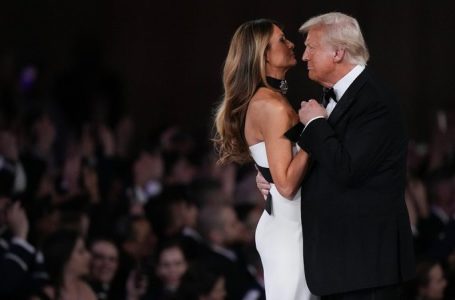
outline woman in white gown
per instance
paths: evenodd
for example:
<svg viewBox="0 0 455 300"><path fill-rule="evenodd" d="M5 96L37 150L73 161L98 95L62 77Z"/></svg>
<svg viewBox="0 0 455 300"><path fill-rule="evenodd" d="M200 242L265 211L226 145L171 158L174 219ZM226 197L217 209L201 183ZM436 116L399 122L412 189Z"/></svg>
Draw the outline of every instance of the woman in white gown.
<svg viewBox="0 0 455 300"><path fill-rule="evenodd" d="M215 123L217 131L214 141L220 156L220 163L232 162L245 163L253 159L263 172L268 173L273 184L270 193L271 197L266 202L266 209L263 213L256 230L256 244L263 265L266 296L267 300L303 300L314 299L307 287L304 271L302 231L300 213L300 192L299 188L308 164L308 156L306 152L297 150L290 140L283 135L298 122L298 117L285 97L287 85L284 79L287 71L296 64L293 43L286 39L279 25L270 20L261 19L244 23L238 28L231 41L230 47L225 63L223 76L224 90L223 100L217 110Z"/></svg>

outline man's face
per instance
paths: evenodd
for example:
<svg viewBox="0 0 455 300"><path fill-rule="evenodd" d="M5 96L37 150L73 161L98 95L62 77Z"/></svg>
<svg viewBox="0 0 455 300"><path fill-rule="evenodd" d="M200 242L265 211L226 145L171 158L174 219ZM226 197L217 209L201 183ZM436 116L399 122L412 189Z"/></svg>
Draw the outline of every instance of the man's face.
<svg viewBox="0 0 455 300"><path fill-rule="evenodd" d="M332 78L336 65L334 59L336 53L335 49L324 40L324 28L313 28L309 30L305 42L305 50L303 54L302 60L307 62L308 74L310 79L319 83L324 86L333 86Z"/></svg>
<svg viewBox="0 0 455 300"><path fill-rule="evenodd" d="M7 210L11 202L9 198L1 196L0 197L0 230L5 224L6 226L6 218Z"/></svg>
<svg viewBox="0 0 455 300"><path fill-rule="evenodd" d="M224 224L223 228L224 236L224 245L228 246L229 245L234 244L242 240L242 237L245 231L242 223L238 219L234 210L230 207L226 207L223 211L221 217Z"/></svg>
<svg viewBox="0 0 455 300"><path fill-rule="evenodd" d="M91 251L91 276L96 280L103 283L110 283L114 277L118 267L118 250L114 245L109 242L105 241L98 241L93 244Z"/></svg>

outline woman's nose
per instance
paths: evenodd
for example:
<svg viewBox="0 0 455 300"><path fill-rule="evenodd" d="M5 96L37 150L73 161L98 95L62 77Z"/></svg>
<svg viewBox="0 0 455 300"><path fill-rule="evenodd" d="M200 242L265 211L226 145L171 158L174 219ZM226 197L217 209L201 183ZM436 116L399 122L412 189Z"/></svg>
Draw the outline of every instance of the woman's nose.
<svg viewBox="0 0 455 300"><path fill-rule="evenodd" d="M289 47L292 49L294 49L295 46L293 42L289 41L288 40L289 44Z"/></svg>

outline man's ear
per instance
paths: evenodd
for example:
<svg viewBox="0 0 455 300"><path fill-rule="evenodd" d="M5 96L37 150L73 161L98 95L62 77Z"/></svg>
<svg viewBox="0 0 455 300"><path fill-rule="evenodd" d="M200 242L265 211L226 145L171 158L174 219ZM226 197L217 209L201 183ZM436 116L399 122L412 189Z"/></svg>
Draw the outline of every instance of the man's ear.
<svg viewBox="0 0 455 300"><path fill-rule="evenodd" d="M340 63L344 58L345 54L345 50L344 48L340 48L335 50L333 59L335 63Z"/></svg>

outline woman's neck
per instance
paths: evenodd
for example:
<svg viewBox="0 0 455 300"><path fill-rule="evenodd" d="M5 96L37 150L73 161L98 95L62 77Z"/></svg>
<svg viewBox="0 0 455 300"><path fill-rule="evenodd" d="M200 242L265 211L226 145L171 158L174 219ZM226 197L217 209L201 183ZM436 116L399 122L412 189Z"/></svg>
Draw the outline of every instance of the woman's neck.
<svg viewBox="0 0 455 300"><path fill-rule="evenodd" d="M266 70L266 76L281 80L285 79L285 77L287 70L280 69L276 69L270 70Z"/></svg>

